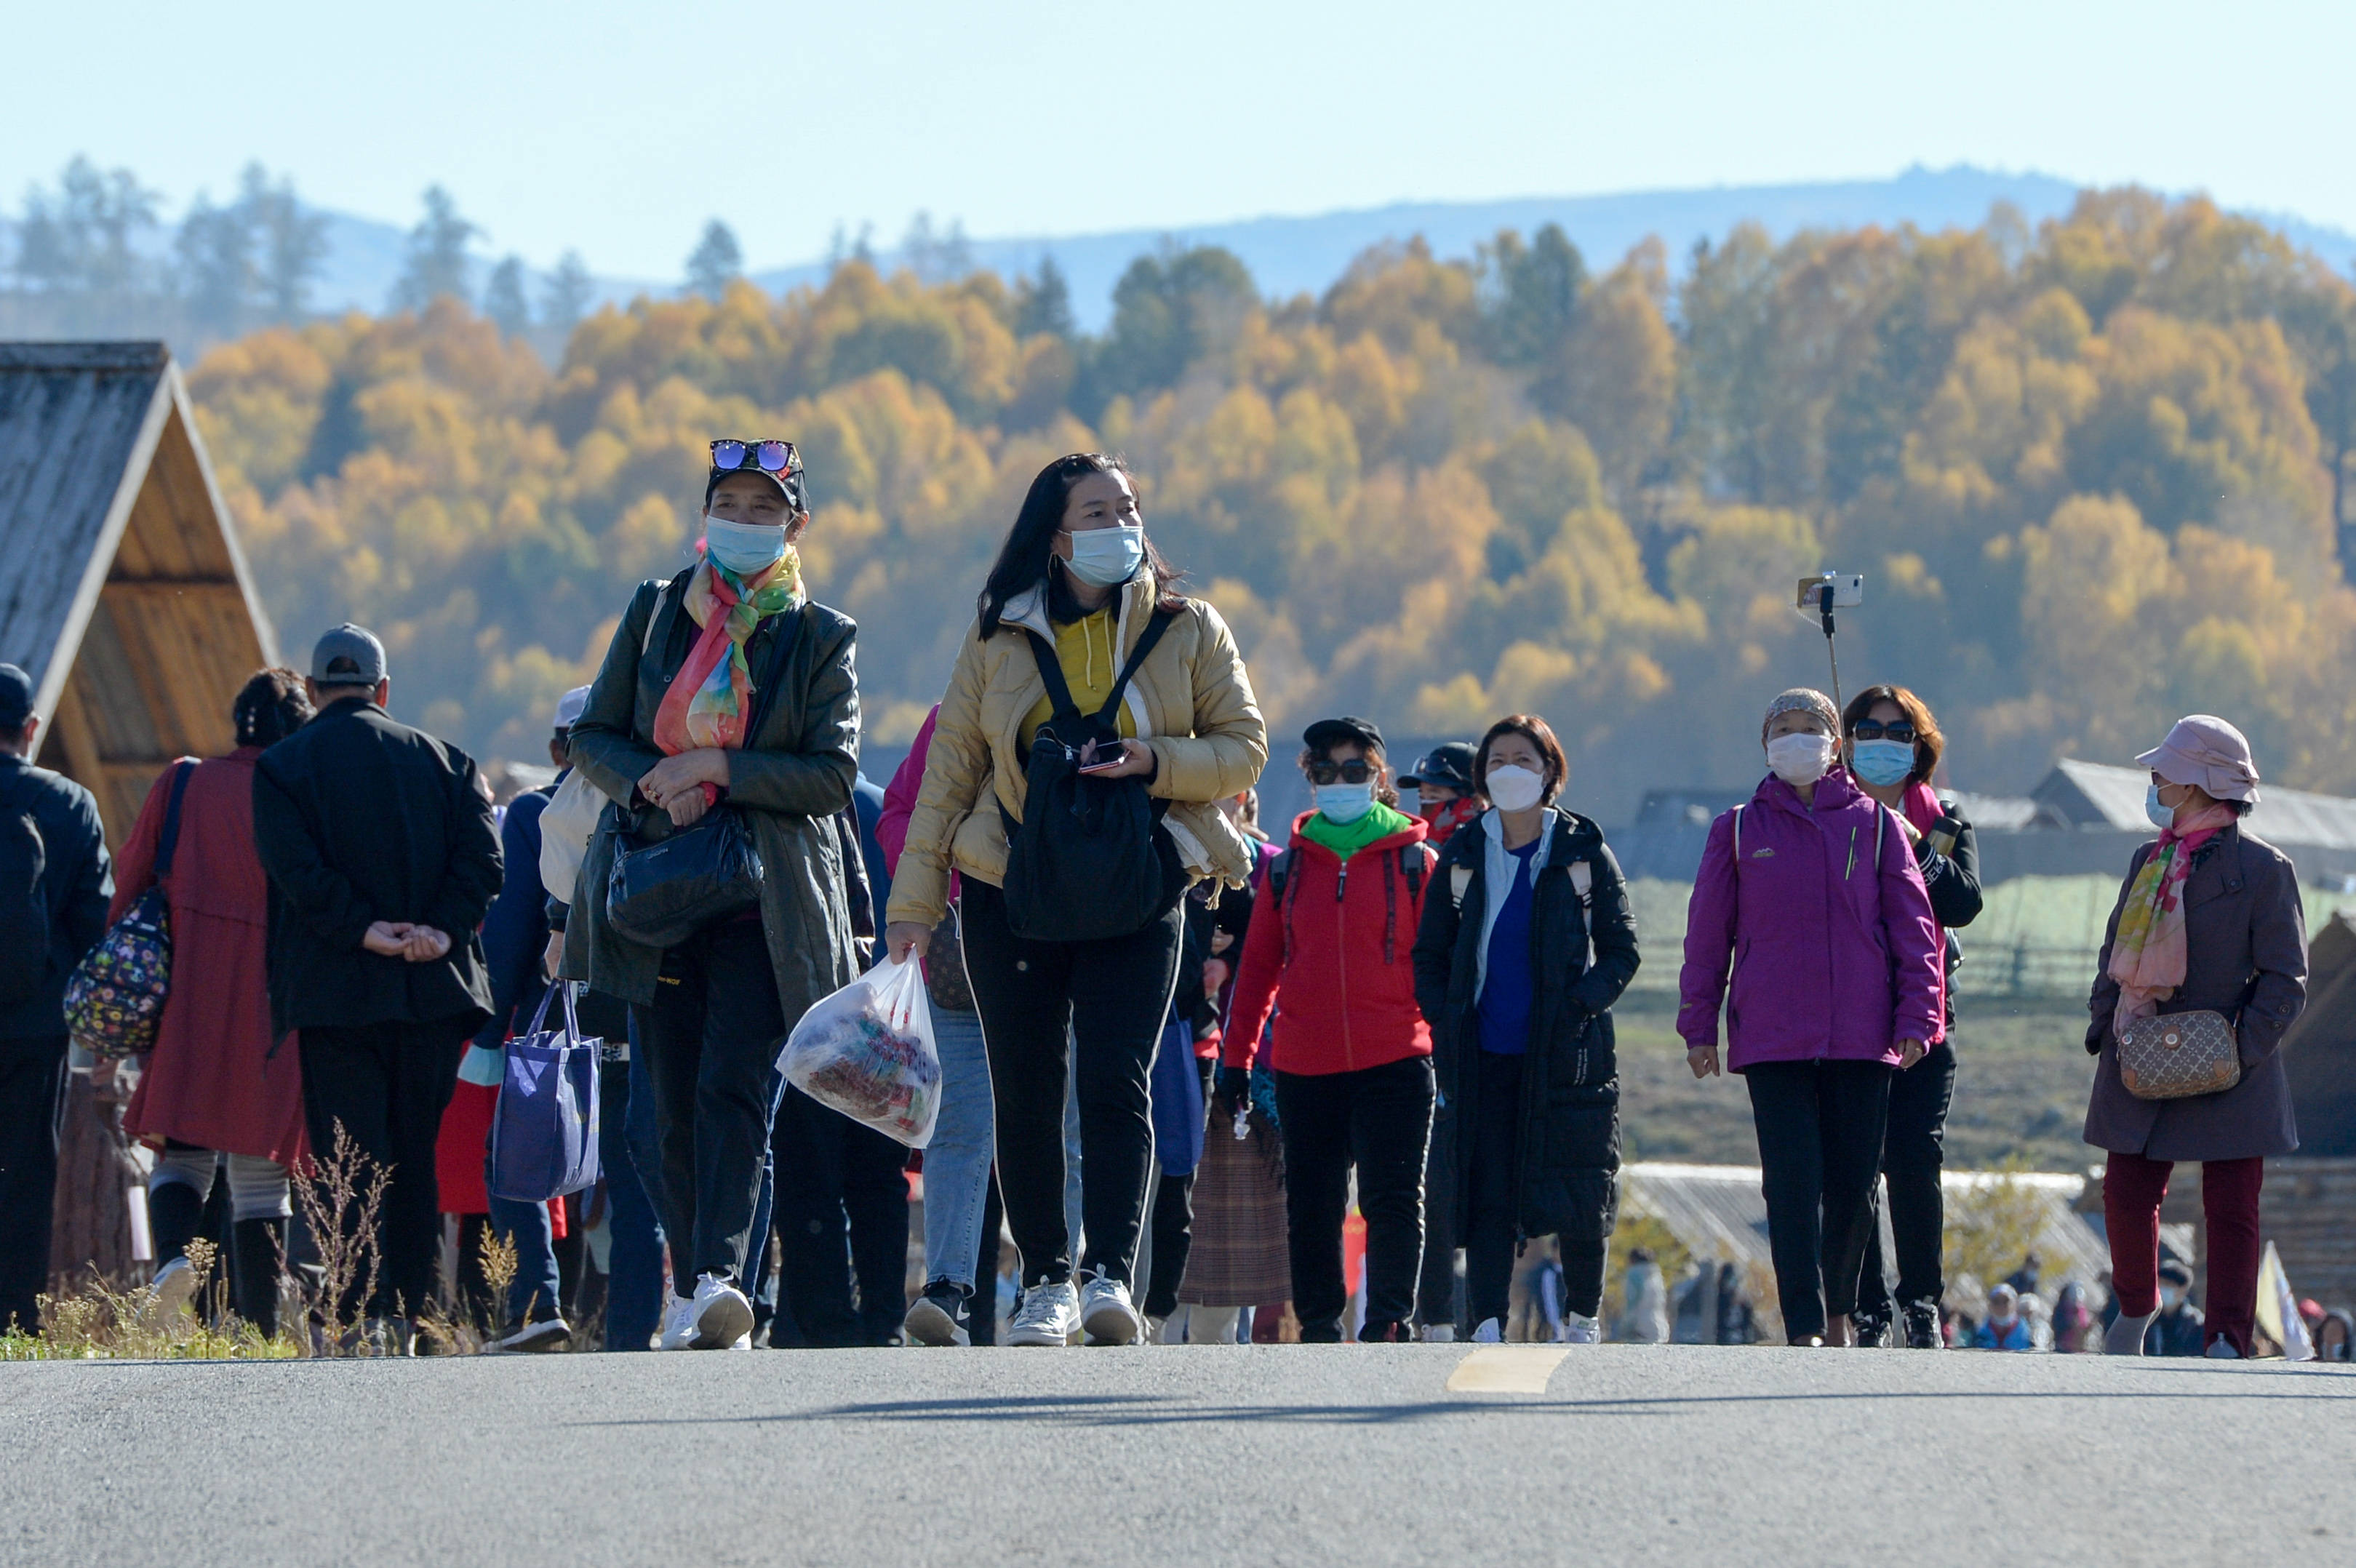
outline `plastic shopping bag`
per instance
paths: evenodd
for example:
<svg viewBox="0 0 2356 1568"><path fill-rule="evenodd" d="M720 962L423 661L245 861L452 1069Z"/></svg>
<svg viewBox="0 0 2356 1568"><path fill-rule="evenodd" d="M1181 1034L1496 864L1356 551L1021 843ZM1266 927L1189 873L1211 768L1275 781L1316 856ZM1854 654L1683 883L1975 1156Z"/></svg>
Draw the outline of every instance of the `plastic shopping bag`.
<svg viewBox="0 0 2356 1568"><path fill-rule="evenodd" d="M943 1077L920 964L911 959L894 964L888 956L852 983L814 1005L792 1030L777 1060L777 1068L789 1083L821 1104L915 1148L927 1146L937 1118Z"/></svg>

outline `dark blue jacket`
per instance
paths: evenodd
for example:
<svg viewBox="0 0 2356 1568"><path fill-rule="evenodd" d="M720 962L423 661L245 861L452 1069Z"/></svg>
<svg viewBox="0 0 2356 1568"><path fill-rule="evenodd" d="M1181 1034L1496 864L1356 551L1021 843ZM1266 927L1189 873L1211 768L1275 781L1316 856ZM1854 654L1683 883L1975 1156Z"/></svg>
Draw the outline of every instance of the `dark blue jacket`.
<svg viewBox="0 0 2356 1568"><path fill-rule="evenodd" d="M96 800L86 787L11 754L0 752L0 801L19 805L29 813L44 844L45 867L38 887L47 908L50 938L48 976L41 997L0 1015L0 1038L62 1037L67 1031L62 1009L64 987L72 969L103 935L113 889L111 862Z"/></svg>
<svg viewBox="0 0 2356 1568"><path fill-rule="evenodd" d="M482 938L491 989L491 1019L477 1035L475 1043L487 1050L498 1047L511 1031L526 1025L547 987L542 976L542 959L551 927L547 903L537 872L542 840L541 818L555 791L553 784L516 796L507 808L501 828L502 859L506 867L522 869L506 879L482 925Z"/></svg>
<svg viewBox="0 0 2356 1568"><path fill-rule="evenodd" d="M873 910L879 914L888 904L892 878L875 833L884 805L884 792L862 773L854 781L851 805L857 815L861 857L865 869Z"/></svg>

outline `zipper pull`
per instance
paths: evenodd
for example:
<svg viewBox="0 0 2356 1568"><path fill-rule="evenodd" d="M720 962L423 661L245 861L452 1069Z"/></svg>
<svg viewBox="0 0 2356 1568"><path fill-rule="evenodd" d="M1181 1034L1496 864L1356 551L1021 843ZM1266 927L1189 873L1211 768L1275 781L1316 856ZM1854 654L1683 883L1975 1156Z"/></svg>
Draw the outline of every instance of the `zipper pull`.
<svg viewBox="0 0 2356 1568"><path fill-rule="evenodd" d="M1337 872L1336 891L1336 903L1344 901L1346 887L1347 859L1340 861Z"/></svg>

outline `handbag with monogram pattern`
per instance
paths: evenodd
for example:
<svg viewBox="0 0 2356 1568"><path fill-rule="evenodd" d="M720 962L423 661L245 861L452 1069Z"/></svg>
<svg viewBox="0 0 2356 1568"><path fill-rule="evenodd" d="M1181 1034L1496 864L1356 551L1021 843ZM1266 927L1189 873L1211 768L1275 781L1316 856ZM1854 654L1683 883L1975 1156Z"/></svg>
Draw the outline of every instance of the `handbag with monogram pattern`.
<svg viewBox="0 0 2356 1568"><path fill-rule="evenodd" d="M2235 1086L2242 1075L2234 1025L2221 1013L2202 1009L2136 1019L2118 1037L2118 1066L2124 1086L2136 1097L2147 1100L2165 1100L2221 1093Z"/></svg>
<svg viewBox="0 0 2356 1568"><path fill-rule="evenodd" d="M177 764L154 866L154 882L72 971L64 996L64 1010L71 1038L101 1058L118 1059L142 1055L154 1049L170 985L172 952L168 898L163 882L172 869L186 788L197 764L187 760Z"/></svg>

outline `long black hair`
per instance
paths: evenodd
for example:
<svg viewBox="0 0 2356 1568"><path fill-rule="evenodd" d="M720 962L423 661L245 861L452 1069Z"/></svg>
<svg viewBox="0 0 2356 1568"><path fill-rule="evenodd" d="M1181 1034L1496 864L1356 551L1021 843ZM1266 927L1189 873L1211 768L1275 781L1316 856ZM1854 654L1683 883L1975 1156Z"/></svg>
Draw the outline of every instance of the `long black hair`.
<svg viewBox="0 0 2356 1568"><path fill-rule="evenodd" d="M985 639L999 631L1001 613L1010 600L1048 581L1051 569L1053 538L1063 527L1070 492L1076 484L1090 474L1128 475L1119 459L1099 453L1068 454L1047 464L1033 480L977 602L980 634ZM1177 590L1183 575L1162 557L1149 536L1144 546L1145 564L1154 576L1159 607L1174 612L1185 602Z"/></svg>
<svg viewBox="0 0 2356 1568"><path fill-rule="evenodd" d="M315 716L301 677L293 670L280 666L262 668L247 681L233 701L232 715L238 745L268 747L297 731Z"/></svg>

